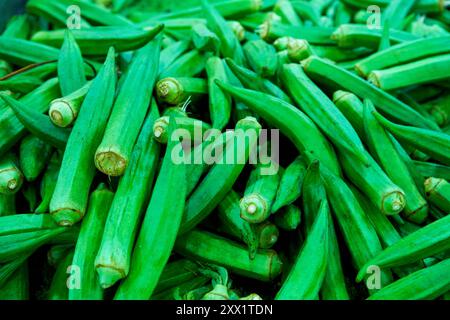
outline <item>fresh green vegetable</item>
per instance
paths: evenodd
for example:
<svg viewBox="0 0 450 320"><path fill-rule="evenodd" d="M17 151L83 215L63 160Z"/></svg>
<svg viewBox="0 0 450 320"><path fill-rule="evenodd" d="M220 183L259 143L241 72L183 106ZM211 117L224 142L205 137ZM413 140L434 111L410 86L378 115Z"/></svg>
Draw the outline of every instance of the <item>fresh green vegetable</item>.
<svg viewBox="0 0 450 320"><path fill-rule="evenodd" d="M444 212L450 212L450 184L447 180L430 177L425 182L425 190L428 200L434 205L440 209Z"/></svg>
<svg viewBox="0 0 450 320"><path fill-rule="evenodd" d="M190 96L192 100L196 100L208 93L207 83L204 79L198 78L188 78L180 77L176 78L168 77L170 78L161 79L156 85L156 93L159 101L172 105L178 105L185 102Z"/></svg>
<svg viewBox="0 0 450 320"><path fill-rule="evenodd" d="M249 41L243 46L244 52L248 62L249 66L259 75L264 78L270 78L274 76L277 71L278 67L278 57L275 48L267 43L263 40L252 40L254 41Z"/></svg>
<svg viewBox="0 0 450 320"><path fill-rule="evenodd" d="M259 248L266 249L272 248L276 243L278 241L279 235L279 231L276 225L271 222L267 220L259 224L253 224L252 226L258 238Z"/></svg>
<svg viewBox="0 0 450 320"><path fill-rule="evenodd" d="M18 166L18 162L15 156L10 153L0 158L0 194L7 195L11 195L17 193L20 189L22 185L23 181L23 175L21 171Z"/></svg>
<svg viewBox="0 0 450 320"><path fill-rule="evenodd" d="M38 213L44 213L49 212L49 205L55 189L57 181L61 163L61 158L59 154L55 152L50 159L46 169L43 175L40 186L40 193L42 201L36 209L35 212Z"/></svg>
<svg viewBox="0 0 450 320"><path fill-rule="evenodd" d="M47 295L47 300L68 300L68 279L71 274L67 271L72 271L70 267L72 264L74 253L73 249L69 251L66 255L63 260L60 261L57 266L50 285Z"/></svg>
<svg viewBox="0 0 450 320"><path fill-rule="evenodd" d="M301 216L302 214L300 208L299 208L293 204L291 204L284 207L278 212L274 215L274 221L275 225L284 230L288 231L292 231L297 229L301 223Z"/></svg>
<svg viewBox="0 0 450 320"><path fill-rule="evenodd" d="M45 143L40 139L33 135L29 135L21 141L20 147L19 162L21 170L24 176L27 181L34 181L40 174L45 168L46 164L50 158L52 151L51 146Z"/></svg>

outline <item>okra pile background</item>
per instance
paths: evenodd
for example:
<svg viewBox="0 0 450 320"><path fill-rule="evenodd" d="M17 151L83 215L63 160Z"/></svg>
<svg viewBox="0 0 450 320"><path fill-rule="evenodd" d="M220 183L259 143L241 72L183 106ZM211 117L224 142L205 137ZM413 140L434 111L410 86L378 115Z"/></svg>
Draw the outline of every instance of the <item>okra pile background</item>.
<svg viewBox="0 0 450 320"><path fill-rule="evenodd" d="M450 299L450 12L444 0L197 0L172 1L106 0L29 0L22 14L12 17L0 37L0 299L34 299L273 300Z"/></svg>

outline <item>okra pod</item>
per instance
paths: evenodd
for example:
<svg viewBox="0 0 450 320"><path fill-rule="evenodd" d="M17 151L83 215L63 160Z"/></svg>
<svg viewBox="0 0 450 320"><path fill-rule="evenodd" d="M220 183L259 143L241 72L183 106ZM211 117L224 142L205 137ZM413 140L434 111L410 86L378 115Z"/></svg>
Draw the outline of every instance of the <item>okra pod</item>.
<svg viewBox="0 0 450 320"><path fill-rule="evenodd" d="M450 167L434 163L429 162L413 161L414 165L416 168L424 178L428 178L432 177L439 178L447 180L450 180Z"/></svg>
<svg viewBox="0 0 450 320"><path fill-rule="evenodd" d="M0 57L8 62L22 67L30 64L56 60L58 59L59 51L58 49L42 44L27 40L11 38L3 36L0 36Z"/></svg>
<svg viewBox="0 0 450 320"><path fill-rule="evenodd" d="M158 177L155 184L151 199L140 230L132 257L130 272L127 277L120 285L114 298L117 300L126 299L149 299L153 292L172 251L181 222L185 205L186 189L185 176L186 172L184 164L175 164L172 159L172 153L174 149L179 147L180 142L171 140L166 151ZM175 130L175 124L170 125L170 131ZM174 198L173 194L174 189L178 192ZM171 219L166 219L170 215Z"/></svg>
<svg viewBox="0 0 450 320"><path fill-rule="evenodd" d="M188 50L190 43L190 41L185 40L183 41L179 41L161 50L160 54L159 69L159 74L163 71L170 65L179 57Z"/></svg>
<svg viewBox="0 0 450 320"><path fill-rule="evenodd" d="M436 13L441 12L444 8L444 1L440 0L419 0L414 4L413 10L418 12L425 13ZM349 6L363 9L367 9L371 5L375 5L381 8L386 8L390 4L391 0L342 0L344 3L349 5Z"/></svg>
<svg viewBox="0 0 450 320"><path fill-rule="evenodd" d="M277 14L281 17L283 22L293 26L301 26L304 24L303 23L301 19L295 10L291 2L292 1L282 0L278 0L275 4L274 8L274 12Z"/></svg>
<svg viewBox="0 0 450 320"><path fill-rule="evenodd" d="M277 22L273 22L267 21L258 27L257 32L261 38L269 42L272 42L279 38L288 36L299 39L303 39L307 41L312 44L323 45L331 45L335 44L335 40L331 39L331 35L333 34L334 28L320 27L305 26L299 27L287 25Z"/></svg>
<svg viewBox="0 0 450 320"><path fill-rule="evenodd" d="M81 225L80 233L76 245L72 263L72 267L77 267L79 270L79 287L69 288L69 300L103 300L103 291L97 278L94 264L95 256L99 248L109 209L114 197L114 193L109 190L102 182L90 196L89 205L86 216Z"/></svg>
<svg viewBox="0 0 450 320"><path fill-rule="evenodd" d="M151 102L152 94L152 90L157 77L160 48L160 37L157 38L135 53L133 61L123 76L119 92L114 104L111 115L108 121L103 138L95 153L95 165L102 172L110 176L122 176L128 164L132 151L134 145L138 136Z"/></svg>
<svg viewBox="0 0 450 320"><path fill-rule="evenodd" d="M51 157L41 181L40 188L40 193L42 201L36 209L35 213L45 213L49 211L49 206L54 190L56 186L56 182L58 178L59 170L60 170L61 158L59 154L55 152L52 157Z"/></svg>
<svg viewBox="0 0 450 320"><path fill-rule="evenodd" d="M417 0L406 0L408 1L400 0L392 0L386 8L383 15L382 19L383 23L389 23L390 27L397 29L401 26L402 21L405 19L408 14L412 9L416 1Z"/></svg>
<svg viewBox="0 0 450 320"><path fill-rule="evenodd" d="M0 90L4 91L8 90L15 93L25 93L25 94L35 89L40 85L42 84L42 80L35 77L26 76L22 76L20 77L15 77L0 81Z"/></svg>
<svg viewBox="0 0 450 320"><path fill-rule="evenodd" d="M37 137L32 135L29 135L21 141L19 159L20 167L24 176L27 181L34 181L40 174L45 168L47 161L49 160L52 153L52 149L50 145L47 144Z"/></svg>
<svg viewBox="0 0 450 320"><path fill-rule="evenodd" d="M5 155L0 158L0 193L4 195L11 195L17 193L20 189L23 183L23 175L21 171L18 166L18 162L15 156L11 153L6 155Z"/></svg>
<svg viewBox="0 0 450 320"><path fill-rule="evenodd" d="M73 249L65 255L63 260L60 261L57 266L50 285L46 298L49 300L68 300L68 288L67 283L69 275L68 271L72 270L70 267L72 264L74 253Z"/></svg>
<svg viewBox="0 0 450 320"><path fill-rule="evenodd" d="M249 66L260 76L264 78L270 78L274 76L278 69L278 57L275 48L267 43L263 40L254 40L252 41L248 41L243 47L244 53L247 59Z"/></svg>
<svg viewBox="0 0 450 320"><path fill-rule="evenodd" d="M182 55L171 63L164 69L160 72L159 79L170 77L194 77L200 74L205 68L206 63L208 55L199 51L195 49L188 52Z"/></svg>
<svg viewBox="0 0 450 320"><path fill-rule="evenodd" d="M228 24L235 35L238 41L241 42L245 40L246 38L246 32L244 28L239 21L227 21L227 25Z"/></svg>
<svg viewBox="0 0 450 320"><path fill-rule="evenodd" d="M158 282L158 284L154 291L154 295L163 292L168 289L175 287L180 284L186 282L195 278L200 274L199 270L201 266L199 264L187 259L180 259L173 262L169 262L165 267Z"/></svg>
<svg viewBox="0 0 450 320"><path fill-rule="evenodd" d="M220 40L217 35L208 29L206 25L202 23L192 25L192 40L196 48L201 51L209 51L215 53L217 53L220 47Z"/></svg>
<svg viewBox="0 0 450 320"><path fill-rule="evenodd" d="M185 140L189 141L200 142L195 140L198 133L201 139L205 132L211 129L210 125L200 120L187 117L175 117L172 119L176 122L176 127L179 131L177 132L177 136L181 137ZM154 138L159 142L165 144L169 141L170 138L168 129L170 125L170 116L164 116L157 119L154 124L153 128Z"/></svg>
<svg viewBox="0 0 450 320"><path fill-rule="evenodd" d="M106 59L104 66L93 82L82 105L82 110L76 122L67 144L62 162L60 173L50 205L50 212L59 224L68 226L80 221L84 214L88 200L89 190L95 174L95 167L91 160L94 158L95 150L100 142L101 137L105 129L107 120L111 111L113 103L116 79L115 78L115 50L111 48Z"/></svg>
<svg viewBox="0 0 450 320"><path fill-rule="evenodd" d="M306 241L293 266L287 278L283 283L275 298L277 300L313 300L317 297L326 273L327 267L327 261L329 246L329 225L328 227L330 213L327 201L324 199L320 205L319 211L310 232L308 234Z"/></svg>
<svg viewBox="0 0 450 320"><path fill-rule="evenodd" d="M271 222L267 220L263 222L258 224L253 224L252 226L258 238L259 248L264 249L269 249L273 247L276 243L278 241L279 235L279 231L277 226Z"/></svg>
<svg viewBox="0 0 450 320"><path fill-rule="evenodd" d="M0 294L0 300L29 300L29 275L28 268L26 260L22 265L9 276L6 282L2 285L0 285L1 289Z"/></svg>
<svg viewBox="0 0 450 320"><path fill-rule="evenodd" d="M297 157L286 169L282 174L281 177L276 196L271 209L272 213L276 212L283 207L291 204L295 201L300 197L303 181L307 169L305 161L301 157Z"/></svg>
<svg viewBox="0 0 450 320"><path fill-rule="evenodd" d="M31 184L25 184L23 188L22 187L21 192L28 205L29 212L34 212L36 208L37 204L38 192L37 188L35 184L29 183Z"/></svg>
<svg viewBox="0 0 450 320"><path fill-rule="evenodd" d="M120 181L113 201L108 216L101 244L96 257L95 264L101 286L105 288L111 287L115 282L127 276L130 268L130 263L133 246L138 230L139 223L145 208L150 198L154 178L159 161L160 149L159 143L152 139L153 130L152 132L153 124L159 116L158 107L153 99L152 104L149 114L146 119L131 156L129 165Z"/></svg>
<svg viewBox="0 0 450 320"><path fill-rule="evenodd" d="M440 179L431 177L425 181L425 190L428 200L434 205L440 209L444 212L449 213L450 211L450 183L444 179Z"/></svg>
<svg viewBox="0 0 450 320"><path fill-rule="evenodd" d="M297 14L304 20L308 20L310 21L315 25L320 26L321 24L320 18L321 19L320 13L315 6L314 3L305 1L294 1L293 3L292 1L292 6Z"/></svg>
<svg viewBox="0 0 450 320"><path fill-rule="evenodd" d="M284 207L278 212L274 215L274 221L275 225L282 229L286 231L292 231L297 229L301 223L301 216L302 214L300 208L299 208L293 204L291 204Z"/></svg>
<svg viewBox="0 0 450 320"><path fill-rule="evenodd" d="M207 84L205 80L200 78L176 77L178 78L168 77L170 78L161 79L156 85L156 93L159 101L172 105L178 105L182 103L187 100L187 98L191 97L191 99L195 100L203 96L208 93Z"/></svg>
<svg viewBox="0 0 450 320"><path fill-rule="evenodd" d="M250 259L247 249L236 243L208 232L198 230L194 229L178 238L174 249L181 254L188 257L205 262L219 265L225 267L231 272L254 279L264 281L269 281L275 278L281 273L282 263L276 252L272 250L258 250L254 259Z"/></svg>

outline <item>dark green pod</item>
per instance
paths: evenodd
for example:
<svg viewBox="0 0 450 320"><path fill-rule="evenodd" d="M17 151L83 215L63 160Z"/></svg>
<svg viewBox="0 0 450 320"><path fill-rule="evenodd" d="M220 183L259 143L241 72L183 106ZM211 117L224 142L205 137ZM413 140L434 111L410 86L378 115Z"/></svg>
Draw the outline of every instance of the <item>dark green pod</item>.
<svg viewBox="0 0 450 320"><path fill-rule="evenodd" d="M57 266L50 285L47 295L47 300L68 300L68 288L67 283L69 275L68 270L70 270L70 267L72 264L74 253L73 249L66 254L63 260L60 261Z"/></svg>
<svg viewBox="0 0 450 320"><path fill-rule="evenodd" d="M21 141L20 147L19 160L20 167L27 181L34 181L40 174L44 170L47 163L52 153L52 147L40 139L33 135L29 135Z"/></svg>
<svg viewBox="0 0 450 320"><path fill-rule="evenodd" d="M61 162L61 157L56 151L51 158L49 162L45 172L42 178L40 186L40 193L42 201L36 209L35 213L45 213L49 212L49 205L55 189L59 173Z"/></svg>
<svg viewBox="0 0 450 320"><path fill-rule="evenodd" d="M263 222L258 224L253 224L252 227L254 231L257 236L259 245L259 248L264 249L269 249L273 247L276 243L278 240L280 234L277 226L271 222L267 220Z"/></svg>
<svg viewBox="0 0 450 320"><path fill-rule="evenodd" d="M275 48L271 45L262 40L255 40L253 41L248 41L243 47L243 49L249 65L256 73L262 77L266 78L270 78L274 76L278 69L278 57Z"/></svg>
<svg viewBox="0 0 450 320"><path fill-rule="evenodd" d="M296 206L292 204L286 206L276 213L274 217L274 221L275 225L282 229L286 231L292 231L297 229L301 223L301 209Z"/></svg>

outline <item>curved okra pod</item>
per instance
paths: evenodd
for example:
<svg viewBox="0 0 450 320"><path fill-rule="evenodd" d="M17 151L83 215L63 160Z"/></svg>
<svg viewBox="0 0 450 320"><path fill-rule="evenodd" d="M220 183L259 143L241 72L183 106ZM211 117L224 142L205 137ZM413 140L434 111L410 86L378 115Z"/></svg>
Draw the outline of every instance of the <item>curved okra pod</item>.
<svg viewBox="0 0 450 320"><path fill-rule="evenodd" d="M4 195L11 195L17 193L21 187L23 182L23 175L18 166L17 160L13 154L8 154L0 157L0 193Z"/></svg>
<svg viewBox="0 0 450 320"><path fill-rule="evenodd" d="M84 71L84 64L80 49L71 31L67 29L64 34L64 39L60 51L58 61L58 77L62 95L65 96L70 94L84 86L87 80Z"/></svg>
<svg viewBox="0 0 450 320"><path fill-rule="evenodd" d="M153 190L151 199L144 218L136 243L133 253L130 266L130 272L127 277L121 284L118 289L114 298L115 300L132 299L149 299L154 290L172 251L182 219L186 199L185 166L183 163L179 164L174 163L172 156L174 150L179 147L179 141L170 141L165 154L160 171ZM175 129L175 123L170 126L171 131ZM177 193L175 197L172 195L175 189ZM166 218L170 215L170 219Z"/></svg>
<svg viewBox="0 0 450 320"><path fill-rule="evenodd" d="M378 161L388 176L404 191L406 203L404 214L408 220L421 224L428 217L428 206L426 201L418 190L406 164L403 161L385 130L371 113L375 110L370 100L365 100L364 105L364 120L363 120L366 136L366 141L372 154Z"/></svg>
<svg viewBox="0 0 450 320"><path fill-rule="evenodd" d="M312 300L316 299L323 282L327 269L327 261L329 246L329 225L330 213L327 200L323 198L317 216L305 243L294 264L287 278L282 285L275 298L277 300Z"/></svg>
<svg viewBox="0 0 450 320"><path fill-rule="evenodd" d="M340 168L334 151L332 147L312 121L298 109L284 101L263 93L236 87L230 85L222 82L217 82L220 87L235 98L243 102L252 110L263 118L271 125L277 128L292 141L299 151L303 154L308 155L308 159L318 159L333 172L340 175ZM303 130L296 130L299 126Z"/></svg>
<svg viewBox="0 0 450 320"><path fill-rule="evenodd" d="M275 48L267 43L263 40L254 40L252 41L248 41L243 47L244 53L247 59L249 66L260 76L264 78L272 78L276 73L278 69L278 57Z"/></svg>
<svg viewBox="0 0 450 320"><path fill-rule="evenodd" d="M88 202L89 190L95 174L95 166L92 161L94 157L96 149L104 132L110 112L112 108L115 91L116 78L115 71L115 52L112 47L106 59L104 66L92 83L88 93L82 105L82 111L77 120L67 143L58 179L50 205L50 212L57 222L62 225L69 226L79 221L83 216Z"/></svg>
<svg viewBox="0 0 450 320"><path fill-rule="evenodd" d="M449 179L450 181L450 167L434 163L428 162L417 161L413 161L413 163L416 168L424 178L428 178L432 177L444 179L448 181Z"/></svg>
<svg viewBox="0 0 450 320"><path fill-rule="evenodd" d="M21 142L20 146L19 159L20 167L24 176L27 181L34 181L40 174L44 170L47 163L52 153L52 147L40 139L33 135L27 135Z"/></svg>
<svg viewBox="0 0 450 320"><path fill-rule="evenodd" d="M205 68L206 62L209 54L202 53L198 50L194 49L182 55L172 62L167 67L160 71L159 79L170 77L194 77L200 74Z"/></svg>
<svg viewBox="0 0 450 320"><path fill-rule="evenodd" d="M252 224L264 222L270 215L272 211L271 209L277 193L280 178L278 172L275 173L271 172L264 172L266 166L258 165L252 171L248 180L244 195L240 200L241 216L242 218Z"/></svg>
<svg viewBox="0 0 450 320"><path fill-rule="evenodd" d="M205 132L211 129L210 125L200 120L188 117L173 117L174 122L175 121L177 130L176 135L181 138L185 139L189 141L200 142L196 141L198 134L201 141ZM170 116L164 116L159 118L154 122L153 131L154 139L161 143L166 144L170 139L168 130L170 126Z"/></svg>
<svg viewBox="0 0 450 320"><path fill-rule="evenodd" d="M450 267L450 259L447 259L432 266L415 272L390 284L367 299L372 300L428 300L435 299L449 291L450 287L450 279L447 275Z"/></svg>
<svg viewBox="0 0 450 320"><path fill-rule="evenodd" d="M10 79L0 81L0 90L4 91L8 90L15 93L20 93L25 94L33 90L42 84L42 80L38 78L22 75L24 76L10 78Z"/></svg>
<svg viewBox="0 0 450 320"><path fill-rule="evenodd" d="M282 174L275 199L272 206L271 211L273 213L277 212L281 208L291 204L298 199L301 193L304 175L306 174L306 169L307 169L305 161L299 156L288 166Z"/></svg>
<svg viewBox="0 0 450 320"><path fill-rule="evenodd" d="M74 124L75 121L80 111L81 106L88 91L92 82L89 81L83 86L77 90L61 98L56 99L51 102L49 110L49 115L50 119L54 125L64 128Z"/></svg>
<svg viewBox="0 0 450 320"><path fill-rule="evenodd" d="M406 17L416 2L416 0L409 0L405 1L403 0L394 0L389 3L384 12L382 18L383 24L388 24L392 28L397 29L401 27L402 22Z"/></svg>
<svg viewBox="0 0 450 320"><path fill-rule="evenodd" d="M32 109L20 101L5 95L1 95L0 97L5 101L14 112L16 117L24 127L34 135L46 143L59 149L64 150L72 129L55 127L48 116L44 115L40 112Z"/></svg>
<svg viewBox="0 0 450 320"><path fill-rule="evenodd" d="M42 178L40 186L40 193L42 201L36 209L35 212L38 213L45 213L49 211L49 206L54 190L56 186L56 181L57 181L61 163L61 157L56 151L51 158L49 162L45 172Z"/></svg>
<svg viewBox="0 0 450 320"><path fill-rule="evenodd" d="M209 30L205 24L201 23L197 23L192 26L192 40L196 48L201 51L207 51L217 53L220 47L220 41L216 34Z"/></svg>
<svg viewBox="0 0 450 320"><path fill-rule="evenodd" d="M114 197L114 193L109 190L102 182L91 194L87 211L86 216L83 220L78 238L76 243L74 255L72 263L72 267L77 267L79 271L79 287L69 288L69 300L103 300L103 291L97 278L94 262L95 256L99 248L109 209Z"/></svg>
<svg viewBox="0 0 450 320"><path fill-rule="evenodd" d="M400 125L394 123L386 119L377 112L373 112L373 114L379 122L385 129L393 134L398 140L403 141L410 145L427 154L446 165L450 165L450 135L444 133L431 130L408 126Z"/></svg>
<svg viewBox="0 0 450 320"><path fill-rule="evenodd" d="M292 231L297 229L301 223L301 216L302 214L300 208L294 205L295 204L291 204L284 207L278 212L274 216L273 220L275 225L280 228L287 231Z"/></svg>
<svg viewBox="0 0 450 320"><path fill-rule="evenodd" d="M166 68L172 64L177 59L189 49L190 41L186 40L182 40L184 41L179 41L161 50L160 54L159 69L159 73L163 72Z"/></svg>
<svg viewBox="0 0 450 320"><path fill-rule="evenodd" d="M304 70L308 76L321 83L352 92L361 98L370 99L378 109L391 118L399 122L424 128L428 128L440 130L436 124L426 119L413 109L395 98L391 95L370 84L356 75L331 63L317 57L311 57L302 62Z"/></svg>
<svg viewBox="0 0 450 320"><path fill-rule="evenodd" d="M440 209L444 212L450 212L450 184L447 180L430 177L425 182L425 190L428 200L434 205Z"/></svg>
<svg viewBox="0 0 450 320"><path fill-rule="evenodd" d="M150 198L154 178L159 161L160 145L152 137L153 124L159 116L158 106L153 98L151 108L132 153L129 165L120 181L108 215L102 241L95 262L100 284L104 288L112 287L119 279L126 277L129 271L133 245L138 231L139 221Z"/></svg>
<svg viewBox="0 0 450 320"><path fill-rule="evenodd" d="M178 105L186 101L190 96L193 101L207 94L208 92L207 84L205 80L200 78L177 77L177 78L170 77L159 80L156 86L156 93L159 101L166 103L170 105Z"/></svg>
<svg viewBox="0 0 450 320"><path fill-rule="evenodd" d="M357 277L357 281L361 281L365 274L368 267L374 265L380 268L388 268L405 265L412 263L424 258L432 256L450 249L450 216L445 217L433 222L406 236L399 241L380 252L364 263L359 272Z"/></svg>
<svg viewBox="0 0 450 320"><path fill-rule="evenodd" d="M450 54L443 55L440 55L405 64L387 69L372 71L368 76L369 82L386 91L395 90L406 87L416 85L432 82L436 82L447 79L450 72Z"/></svg>
<svg viewBox="0 0 450 320"><path fill-rule="evenodd" d="M179 233L182 234L192 229L200 222L209 215L230 190L242 171L250 156L255 150L262 126L257 122L255 118L248 117L239 121L238 120L232 140L228 143L224 152L217 160L216 164L212 167L208 173L188 199L186 203L184 216Z"/></svg>
<svg viewBox="0 0 450 320"><path fill-rule="evenodd" d="M225 198L219 203L217 208L218 214L218 218L224 231L225 232L243 241L248 247L250 259L253 259L259 246L257 236L251 225L240 217L240 209L239 204L240 196L235 191L231 190Z"/></svg>
<svg viewBox="0 0 450 320"><path fill-rule="evenodd" d="M436 37L420 39L396 45L384 50L371 55L356 64L356 69L361 75L366 76L376 70L383 70L394 66L403 64L442 54L450 53L450 36L442 36L440 37Z"/></svg>
<svg viewBox="0 0 450 320"><path fill-rule="evenodd" d="M268 249L274 246L277 241L278 241L279 235L279 231L277 226L271 222L267 220L263 222L258 224L253 224L252 227L253 228L255 233L258 238L259 248L264 249Z"/></svg>
<svg viewBox="0 0 450 320"><path fill-rule="evenodd" d="M112 46L119 52L131 51L142 47L154 38L163 29L163 25L159 25L146 29L140 29L132 26L128 27L95 27L83 29L72 30L73 35L77 42L81 51L85 55L103 55L107 53L109 48ZM40 31L34 34L32 40L37 43L47 45L54 47L60 47L63 42L65 30L61 29L50 31Z"/></svg>
<svg viewBox="0 0 450 320"><path fill-rule="evenodd" d="M178 238L175 247L175 251L187 257L205 262L219 265L225 267L231 272L254 279L264 281L269 281L275 278L281 273L282 263L276 252L272 250L258 250L254 259L250 259L247 249L237 243L208 232L195 229Z"/></svg>
<svg viewBox="0 0 450 320"><path fill-rule="evenodd" d="M223 60L217 57L210 57L206 64L206 70L208 77L209 99L209 109L213 128L221 130L228 124L231 114L231 99L215 82L216 80L227 81L227 74Z"/></svg>
<svg viewBox="0 0 450 320"><path fill-rule="evenodd" d="M302 20L297 13L294 8L291 2L292 1L282 0L278 0L275 4L274 9L273 9L275 13L279 15L282 19L282 22L286 23L293 26L302 26L303 24Z"/></svg>
<svg viewBox="0 0 450 320"><path fill-rule="evenodd" d="M58 49L42 44L27 40L0 36L0 57L10 63L23 67L30 64L39 63L56 60L58 59L59 51Z"/></svg>
<svg viewBox="0 0 450 320"><path fill-rule="evenodd" d="M146 115L149 109L152 96L152 92L158 73L158 64L160 53L160 44L161 36L157 37L135 53L132 63L127 69L126 73L122 76L120 89L116 99L101 142L95 153L95 165L102 172L110 176L122 176L129 162L133 147L138 136Z"/></svg>

